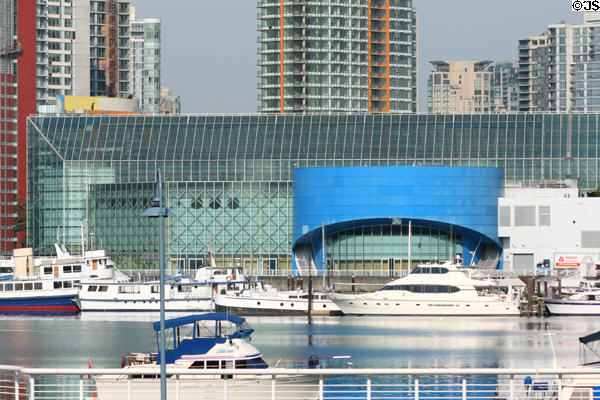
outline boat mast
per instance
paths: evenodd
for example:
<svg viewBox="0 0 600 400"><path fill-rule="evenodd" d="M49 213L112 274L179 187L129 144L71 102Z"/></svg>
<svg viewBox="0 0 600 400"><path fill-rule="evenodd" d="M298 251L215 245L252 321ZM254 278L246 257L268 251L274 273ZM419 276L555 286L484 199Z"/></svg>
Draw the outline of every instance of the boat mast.
<svg viewBox="0 0 600 400"><path fill-rule="evenodd" d="M408 225L408 268L409 274L412 270L412 249L411 251L412 245L412 222L413 221L409 220Z"/></svg>
<svg viewBox="0 0 600 400"><path fill-rule="evenodd" d="M84 227L83 220L81 220L80 223L80 227L81 243L81 247L82 257L85 257L85 252L84 233Z"/></svg>

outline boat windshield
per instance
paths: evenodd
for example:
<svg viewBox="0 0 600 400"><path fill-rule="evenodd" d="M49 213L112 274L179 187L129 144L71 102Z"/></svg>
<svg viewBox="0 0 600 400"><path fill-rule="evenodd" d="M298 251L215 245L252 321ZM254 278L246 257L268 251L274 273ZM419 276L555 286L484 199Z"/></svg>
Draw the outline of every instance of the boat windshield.
<svg viewBox="0 0 600 400"><path fill-rule="evenodd" d="M416 266L411 272L411 274L446 274L450 271L448 269L444 267L434 266Z"/></svg>

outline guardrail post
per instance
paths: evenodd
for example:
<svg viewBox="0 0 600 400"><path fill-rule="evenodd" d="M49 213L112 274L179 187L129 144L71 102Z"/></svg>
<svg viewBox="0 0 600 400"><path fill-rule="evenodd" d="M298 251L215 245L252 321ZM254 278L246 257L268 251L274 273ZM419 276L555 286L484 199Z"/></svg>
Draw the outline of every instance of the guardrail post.
<svg viewBox="0 0 600 400"><path fill-rule="evenodd" d="M179 373L176 377L176 400L180 400L180 376Z"/></svg>
<svg viewBox="0 0 600 400"><path fill-rule="evenodd" d="M228 400L228 379L226 377L223 379L224 385L224 400Z"/></svg>
<svg viewBox="0 0 600 400"><path fill-rule="evenodd" d="M557 396L560 396L562 392L562 374L558 374L557 377Z"/></svg>
<svg viewBox="0 0 600 400"><path fill-rule="evenodd" d="M128 400L131 400L132 398L132 376L130 375L128 376L127 389L127 396Z"/></svg>
<svg viewBox="0 0 600 400"><path fill-rule="evenodd" d="M415 394L415 400L418 400L419 398L419 380L418 376L416 377L415 378L414 390Z"/></svg>
<svg viewBox="0 0 600 400"><path fill-rule="evenodd" d="M462 400L466 400L467 398L467 385L466 376L463 376L462 379Z"/></svg>
<svg viewBox="0 0 600 400"><path fill-rule="evenodd" d="M323 400L324 398L324 380L322 375L320 376L319 377L319 400Z"/></svg>
<svg viewBox="0 0 600 400"><path fill-rule="evenodd" d="M18 372L14 372L14 399L17 400L19 399L19 381Z"/></svg>
<svg viewBox="0 0 600 400"><path fill-rule="evenodd" d="M83 394L84 389L83 380L83 375L79 375L79 400L83 400L84 399Z"/></svg>
<svg viewBox="0 0 600 400"><path fill-rule="evenodd" d="M271 399L274 400L275 400L276 389L275 388L275 375L272 375L271 386Z"/></svg>
<svg viewBox="0 0 600 400"><path fill-rule="evenodd" d="M371 400L372 396L371 398L371 376L367 376L367 400Z"/></svg>
<svg viewBox="0 0 600 400"><path fill-rule="evenodd" d="M514 375L510 375L509 380L510 378L509 385L509 399L512 400L514 399Z"/></svg>
<svg viewBox="0 0 600 400"><path fill-rule="evenodd" d="M30 375L29 380L29 399L31 400L35 400L35 381L34 377Z"/></svg>

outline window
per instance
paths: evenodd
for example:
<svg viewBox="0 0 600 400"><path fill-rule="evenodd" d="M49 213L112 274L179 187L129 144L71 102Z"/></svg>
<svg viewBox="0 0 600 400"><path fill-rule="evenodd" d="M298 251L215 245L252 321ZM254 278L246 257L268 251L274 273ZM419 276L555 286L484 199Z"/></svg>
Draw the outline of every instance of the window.
<svg viewBox="0 0 600 400"><path fill-rule="evenodd" d="M12 291L13 289L13 284L5 284L5 288L4 286L5 291Z"/></svg>
<svg viewBox="0 0 600 400"><path fill-rule="evenodd" d="M37 290L41 290L42 288L42 282L35 282L34 285L34 289Z"/></svg>
<svg viewBox="0 0 600 400"><path fill-rule="evenodd" d="M535 206L515 206L515 226L535 226Z"/></svg>
<svg viewBox="0 0 600 400"><path fill-rule="evenodd" d="M108 286L99 286L98 291L101 292L107 292Z"/></svg>
<svg viewBox="0 0 600 400"><path fill-rule="evenodd" d="M93 292L97 291L97 286L93 285L90 285L88 288L88 292Z"/></svg>
<svg viewBox="0 0 600 400"><path fill-rule="evenodd" d="M52 274L52 267L44 267L44 274L48 275Z"/></svg>
<svg viewBox="0 0 600 400"><path fill-rule="evenodd" d="M63 273L71 273L72 271L72 266L63 266Z"/></svg>
<svg viewBox="0 0 600 400"><path fill-rule="evenodd" d="M119 286L118 292L120 293L131 294L136 294L140 293L140 286L136 285L128 285L126 286Z"/></svg>
<svg viewBox="0 0 600 400"><path fill-rule="evenodd" d="M65 288L71 288L72 286L72 281L64 281L63 286Z"/></svg>
<svg viewBox="0 0 600 400"><path fill-rule="evenodd" d="M24 290L33 290L33 283L25 283L24 286Z"/></svg>
<svg viewBox="0 0 600 400"><path fill-rule="evenodd" d="M437 289L436 285L424 285L424 293L437 293Z"/></svg>
<svg viewBox="0 0 600 400"><path fill-rule="evenodd" d="M74 265L72 269L73 273L79 273L83 270L82 269L81 265Z"/></svg>
<svg viewBox="0 0 600 400"><path fill-rule="evenodd" d="M498 214L499 222L499 226L511 226L511 208L508 206L500 206L499 209L499 216Z"/></svg>
<svg viewBox="0 0 600 400"><path fill-rule="evenodd" d="M57 289L62 288L62 282L58 281L57 281L55 282L54 283L54 288Z"/></svg>
<svg viewBox="0 0 600 400"><path fill-rule="evenodd" d="M19 290L19 291L23 290L23 283L16 283L15 286L15 290Z"/></svg>

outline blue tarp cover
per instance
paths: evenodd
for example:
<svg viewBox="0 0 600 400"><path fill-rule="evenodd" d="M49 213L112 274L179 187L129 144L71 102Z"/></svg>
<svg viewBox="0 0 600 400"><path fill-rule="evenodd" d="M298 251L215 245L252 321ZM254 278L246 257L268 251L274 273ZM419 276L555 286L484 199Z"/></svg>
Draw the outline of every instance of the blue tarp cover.
<svg viewBox="0 0 600 400"><path fill-rule="evenodd" d="M593 333L586 336L580 337L579 340L581 343L586 344L599 340L600 340L600 331Z"/></svg>
<svg viewBox="0 0 600 400"><path fill-rule="evenodd" d="M216 321L230 321L238 325L244 323L246 319L239 317L223 313L205 313L207 314L192 315L181 317L169 319L165 320L165 329L190 324L199 321L209 320ZM153 327L155 331L160 331L160 321L158 321L153 323Z"/></svg>

